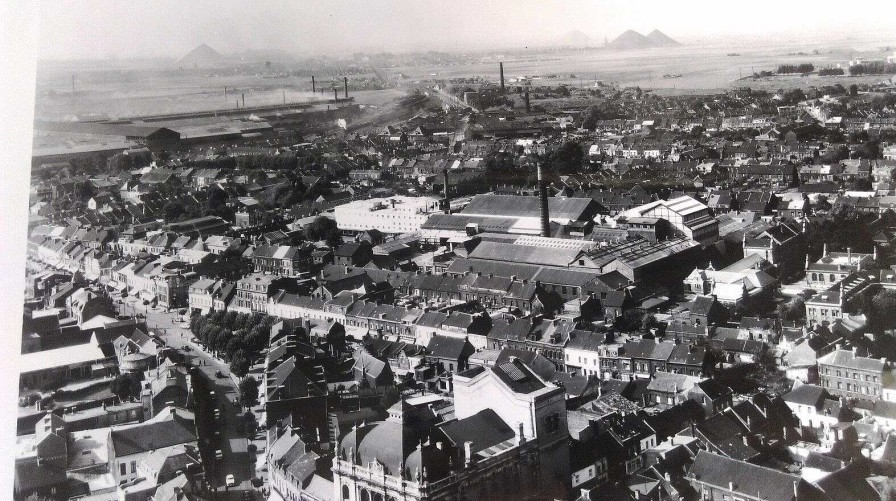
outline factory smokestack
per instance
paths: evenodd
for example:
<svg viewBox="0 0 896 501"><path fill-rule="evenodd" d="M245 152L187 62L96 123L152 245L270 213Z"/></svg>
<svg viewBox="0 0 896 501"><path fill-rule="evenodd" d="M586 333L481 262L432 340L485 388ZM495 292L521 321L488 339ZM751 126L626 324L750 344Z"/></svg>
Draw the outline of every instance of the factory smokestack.
<svg viewBox="0 0 896 501"><path fill-rule="evenodd" d="M224 86L224 93L225 103L227 100L227 86Z"/></svg>
<svg viewBox="0 0 896 501"><path fill-rule="evenodd" d="M312 76L312 92L315 93L316 93L316 87L315 78L316 77Z"/></svg>
<svg viewBox="0 0 896 501"><path fill-rule="evenodd" d="M344 96L347 100L348 96L348 90L347 81L347 77L344 77Z"/></svg>
<svg viewBox="0 0 896 501"><path fill-rule="evenodd" d="M444 190L444 194L445 214L451 214L450 202L449 193L449 176L448 169L443 169Z"/></svg>
<svg viewBox="0 0 896 501"><path fill-rule="evenodd" d="M338 88L336 88L335 85L333 89L334 93L334 101L338 101Z"/></svg>
<svg viewBox="0 0 896 501"><path fill-rule="evenodd" d="M538 195L540 200L541 224L541 236L546 237L550 237L549 212L547 191L547 187L545 182L541 163L537 163L537 181Z"/></svg>
<svg viewBox="0 0 896 501"><path fill-rule="evenodd" d="M526 113L530 113L531 110L530 105L530 95L528 87L525 91L524 97L525 103L525 107Z"/></svg>
<svg viewBox="0 0 896 501"><path fill-rule="evenodd" d="M242 100L242 107L245 108L245 94L243 93L241 94Z"/></svg>
<svg viewBox="0 0 896 501"><path fill-rule="evenodd" d="M503 94L505 90L504 71L503 66L503 62L499 62L500 74L500 85L501 91Z"/></svg>

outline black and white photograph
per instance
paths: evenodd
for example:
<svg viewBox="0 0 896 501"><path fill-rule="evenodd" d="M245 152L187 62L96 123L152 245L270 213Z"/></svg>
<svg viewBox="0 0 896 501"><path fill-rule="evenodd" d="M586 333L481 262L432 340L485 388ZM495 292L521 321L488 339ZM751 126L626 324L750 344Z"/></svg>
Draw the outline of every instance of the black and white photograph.
<svg viewBox="0 0 896 501"><path fill-rule="evenodd" d="M335 1L10 0L0 5L2 209L2 354L0 498L21 501L896 501L896 3L815 1L429 0Z"/></svg>

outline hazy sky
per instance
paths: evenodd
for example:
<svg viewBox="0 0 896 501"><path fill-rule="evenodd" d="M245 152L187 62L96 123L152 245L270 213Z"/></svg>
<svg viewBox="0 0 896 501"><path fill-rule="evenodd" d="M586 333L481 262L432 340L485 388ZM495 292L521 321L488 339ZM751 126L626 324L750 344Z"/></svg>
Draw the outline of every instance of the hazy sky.
<svg viewBox="0 0 896 501"><path fill-rule="evenodd" d="M712 35L739 36L762 33L805 33L815 38L827 31L874 32L892 35L896 46L896 0L853 2L758 0L731 2L719 0L589 0L456 0L433 2L422 0L218 1L204 0L172 1L89 0L79 1L45 0L37 1L40 59L156 57L179 57L203 42L226 54L252 49L274 49L300 53L347 53L360 50L447 50L518 47L556 42L573 29L581 31L599 43L630 28L646 33L656 28L677 39L685 40Z"/></svg>

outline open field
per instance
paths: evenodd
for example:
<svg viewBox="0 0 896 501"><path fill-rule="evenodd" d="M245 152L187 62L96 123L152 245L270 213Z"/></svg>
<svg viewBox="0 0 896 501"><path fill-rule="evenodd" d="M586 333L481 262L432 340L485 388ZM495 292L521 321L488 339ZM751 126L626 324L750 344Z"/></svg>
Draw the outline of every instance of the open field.
<svg viewBox="0 0 896 501"><path fill-rule="evenodd" d="M638 86L665 94L678 94L715 92L736 86L770 89L817 85L879 82L884 76L785 76L757 79L745 78L755 72L776 69L779 64L813 63L816 68L842 65L858 55L881 58L888 54L872 47L896 46L896 40L847 40L810 43L797 40L770 43L694 43L678 47L625 51L612 51L601 49L564 49L461 56L453 64L381 68L384 74L399 84L398 89L350 91L358 103L382 107L404 93L404 89L425 81L478 77L498 82L498 61L504 61L505 75L511 85L521 77L533 78L533 84L592 86L598 81L626 86ZM150 114L233 108L245 93L246 106L277 104L285 99L289 102L300 102L319 97L329 98L333 93L311 94L310 79L290 76L275 77L249 74L227 74L226 69L207 74L169 69L154 71L146 62L129 69L124 62L114 69L96 67L87 63L47 66L39 69L35 112L37 118L56 119L91 113L122 117ZM334 79L341 88L341 79L323 75L318 78L319 87L332 87ZM859 53L855 48L858 44L867 50ZM226 100L223 92L226 85L229 91ZM664 75L681 75L676 78L664 78Z"/></svg>
<svg viewBox="0 0 896 501"><path fill-rule="evenodd" d="M62 118L68 115L93 113L119 117L234 108L245 94L245 106L275 105L285 101L293 103L319 99L332 99L333 92L312 94L310 80L291 77L273 78L248 75L218 76L163 74L154 76L147 70L137 74L121 73L119 78L101 78L85 73L75 73L75 93L71 91L71 75L55 75L38 83L35 114L37 118ZM383 99L370 95L372 91L356 91L350 93L361 102L368 98L374 105ZM343 96L340 82L339 97ZM223 94L226 85L227 97Z"/></svg>
<svg viewBox="0 0 896 501"><path fill-rule="evenodd" d="M479 76L498 82L498 61L504 60L505 79L512 83L523 77L533 78L533 83L583 85L592 85L595 81L660 90L694 92L715 91L745 84L738 79L763 70L774 71L778 65L810 62L817 68L841 65L845 67L859 52L850 49L848 43L819 45L777 45L773 47L758 45L743 46L731 45L687 45L678 47L623 51L612 51L600 49L565 50L552 53L541 52L530 57L514 56L488 56L475 63L427 68L411 67L389 69L414 78L424 79L433 78L445 79ZM847 77L825 77L810 76L808 85L853 79ZM783 86L807 85L805 81L792 80L788 77ZM862 53L866 57L882 57L886 54L879 51ZM877 82L884 76L862 77ZM680 78L664 78L664 75L680 75Z"/></svg>

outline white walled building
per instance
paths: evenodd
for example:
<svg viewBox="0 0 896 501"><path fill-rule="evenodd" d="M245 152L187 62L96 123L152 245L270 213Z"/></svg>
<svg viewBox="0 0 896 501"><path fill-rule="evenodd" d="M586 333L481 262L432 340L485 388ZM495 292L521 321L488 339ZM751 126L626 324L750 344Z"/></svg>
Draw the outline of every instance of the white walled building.
<svg viewBox="0 0 896 501"><path fill-rule="evenodd" d="M630 209L620 214L617 218L624 216L628 218L637 217L649 217L665 219L677 230L692 240L705 244L713 242L718 239L718 221L712 216L708 206L689 196L685 195L674 199L664 200L659 200Z"/></svg>
<svg viewBox="0 0 896 501"><path fill-rule="evenodd" d="M399 234L419 231L422 225L427 219L429 215L440 211L440 200L432 197L417 197L395 196L388 198L383 198L354 201L335 207L334 212L337 225L340 230L361 231L375 229L384 233Z"/></svg>
<svg viewBox="0 0 896 501"><path fill-rule="evenodd" d="M536 440L544 477L540 480L546 484L561 478L565 484L570 480L567 416L564 389L544 381L520 360L514 358L490 369L478 367L453 375L456 419L464 419L490 408L504 421L517 431L517 439Z"/></svg>

